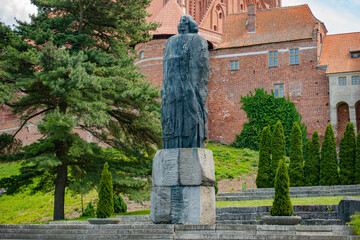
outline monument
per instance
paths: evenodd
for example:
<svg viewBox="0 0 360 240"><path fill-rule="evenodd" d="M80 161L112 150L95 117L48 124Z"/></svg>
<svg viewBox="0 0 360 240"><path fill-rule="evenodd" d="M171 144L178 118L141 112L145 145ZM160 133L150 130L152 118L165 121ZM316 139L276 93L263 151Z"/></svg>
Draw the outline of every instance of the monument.
<svg viewBox="0 0 360 240"><path fill-rule="evenodd" d="M209 69L209 55L207 41L197 33L198 29L197 23L188 14L181 17L178 27L179 34L171 37L166 44L163 60L164 77L162 91L161 121L163 132L163 150L159 150L154 157L153 164L151 198L151 212L150 216L154 223L193 224L215 224L215 175L212 151L204 149L207 132L207 127L206 123L208 115L206 104Z"/></svg>

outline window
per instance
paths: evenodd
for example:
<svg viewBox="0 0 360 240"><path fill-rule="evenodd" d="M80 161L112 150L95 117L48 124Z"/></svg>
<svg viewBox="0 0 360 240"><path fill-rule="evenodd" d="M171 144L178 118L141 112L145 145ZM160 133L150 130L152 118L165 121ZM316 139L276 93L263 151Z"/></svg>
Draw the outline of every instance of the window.
<svg viewBox="0 0 360 240"><path fill-rule="evenodd" d="M346 85L346 77L339 77L339 85Z"/></svg>
<svg viewBox="0 0 360 240"><path fill-rule="evenodd" d="M144 51L141 51L140 54L140 58L144 58Z"/></svg>
<svg viewBox="0 0 360 240"><path fill-rule="evenodd" d="M351 58L360 58L360 52L351 52Z"/></svg>
<svg viewBox="0 0 360 240"><path fill-rule="evenodd" d="M219 19L223 18L222 17L222 13L219 13Z"/></svg>
<svg viewBox="0 0 360 240"><path fill-rule="evenodd" d="M299 64L299 49L290 49L290 64Z"/></svg>
<svg viewBox="0 0 360 240"><path fill-rule="evenodd" d="M277 51L270 51L269 54L269 66L271 67L278 66L278 64Z"/></svg>
<svg viewBox="0 0 360 240"><path fill-rule="evenodd" d="M214 25L213 28L214 31L216 31L216 25Z"/></svg>
<svg viewBox="0 0 360 240"><path fill-rule="evenodd" d="M275 91L274 91L276 99L278 97L284 97L284 84L275 84Z"/></svg>
<svg viewBox="0 0 360 240"><path fill-rule="evenodd" d="M359 76L352 76L352 85L359 85L360 84L359 80Z"/></svg>
<svg viewBox="0 0 360 240"><path fill-rule="evenodd" d="M235 70L239 69L238 61L231 61L231 70Z"/></svg>

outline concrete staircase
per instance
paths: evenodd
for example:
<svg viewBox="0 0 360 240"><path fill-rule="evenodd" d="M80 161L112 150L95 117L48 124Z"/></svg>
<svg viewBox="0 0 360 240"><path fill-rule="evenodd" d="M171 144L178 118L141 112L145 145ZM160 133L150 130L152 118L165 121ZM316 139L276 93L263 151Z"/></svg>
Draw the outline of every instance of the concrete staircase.
<svg viewBox="0 0 360 240"><path fill-rule="evenodd" d="M67 223L65 224L27 225L0 225L0 239L91 239L169 239L173 240L188 239L208 240L209 239L271 239L316 240L355 240L359 237L353 236L352 227L346 226L282 226L260 225L179 225L126 225L122 224L110 225L75 224Z"/></svg>
<svg viewBox="0 0 360 240"><path fill-rule="evenodd" d="M360 185L342 185L340 186L325 186L303 187L290 187L290 194L291 198L304 198L311 197L334 196L360 196ZM270 199L274 198L274 188L263 188L261 189L251 189L236 193L219 193L215 201L240 201L251 200Z"/></svg>
<svg viewBox="0 0 360 240"><path fill-rule="evenodd" d="M260 219L261 216L266 215L270 215L269 213L271 206L259 206L255 207L232 207L216 208L216 224L231 224L258 225L262 225L263 223ZM301 216L302 218L301 225L342 225L342 222L338 215L338 205L294 205L293 207L295 216Z"/></svg>

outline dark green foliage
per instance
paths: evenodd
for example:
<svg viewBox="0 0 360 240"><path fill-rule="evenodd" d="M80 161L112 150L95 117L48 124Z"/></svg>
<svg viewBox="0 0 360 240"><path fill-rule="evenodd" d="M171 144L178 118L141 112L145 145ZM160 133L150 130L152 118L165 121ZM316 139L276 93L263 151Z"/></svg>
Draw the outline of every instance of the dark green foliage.
<svg viewBox="0 0 360 240"><path fill-rule="evenodd" d="M320 168L320 147L319 136L318 131L314 131L313 135L312 136L312 140L307 142L306 145L304 172L306 186L318 186L319 184Z"/></svg>
<svg viewBox="0 0 360 240"><path fill-rule="evenodd" d="M109 217L113 214L114 210L113 188L112 181L112 177L111 173L108 168L109 168L108 163L105 163L102 173L102 175L100 183L99 193L99 198L97 206L96 215L99 218L105 218Z"/></svg>
<svg viewBox="0 0 360 240"><path fill-rule="evenodd" d="M215 195L217 195L218 191L218 183L216 179L215 182L215 186L214 184L215 191Z"/></svg>
<svg viewBox="0 0 360 240"><path fill-rule="evenodd" d="M289 192L290 178L289 180L288 172L285 160L285 156L279 161L279 166L276 173L275 186L275 196L273 204L270 210L270 214L273 216L292 216L293 212L293 210Z"/></svg>
<svg viewBox="0 0 360 240"><path fill-rule="evenodd" d="M115 195L114 202L114 213L126 213L127 211L127 204L126 204L121 196L122 195L117 195L116 197Z"/></svg>
<svg viewBox="0 0 360 240"><path fill-rule="evenodd" d="M236 135L236 140L230 145L240 148L249 148L255 150L259 150L261 134L264 127L269 126L273 130L277 121L284 123L284 133L286 141L286 155L289 156L290 152L290 135L293 123L296 122L299 124L301 130L303 143L307 142L306 133L306 126L301 121L301 116L296 109L294 104L289 99L281 98L275 98L273 93L269 94L263 89L255 89L255 95L251 92L246 96L241 98L242 107L241 108L246 112L249 122L244 124L243 129L240 135Z"/></svg>
<svg viewBox="0 0 360 240"><path fill-rule="evenodd" d="M114 164L110 168L123 168L114 180L120 190L125 185L127 192L134 183L134 189L145 185L143 181L134 179L134 175L141 171L149 173L150 166L144 170L131 172L136 166L140 168L149 164L152 155L161 142L160 109L159 90L144 82L144 76L138 72L134 62L136 58L135 44L150 40L149 30L155 30L156 24L146 22L146 9L151 0L91 0L73 1L33 0L32 2L41 10L37 16L32 16L31 23L22 23L13 30L0 24L0 52L5 53L0 55L0 107L5 107L23 120L20 129L36 116L43 117L38 123L41 140L25 149L25 166L14 185L30 182L40 174L30 174L25 168L56 177L55 184L54 219L64 219L64 196L66 187L79 181L94 184L95 175L106 160L102 152L95 144L86 143L73 131L75 128L89 133L94 137L94 141L101 142L119 150L127 158ZM131 163L124 166L115 166L127 161ZM81 185L75 189L84 189Z"/></svg>
<svg viewBox="0 0 360 240"><path fill-rule="evenodd" d="M21 141L12 137L12 135L4 133L0 135L0 155L6 155L18 152L20 147L21 147L22 143Z"/></svg>
<svg viewBox="0 0 360 240"><path fill-rule="evenodd" d="M304 181L303 160L303 152L302 139L301 130L297 122L294 122L291 134L290 145L291 149L290 154L290 164L289 168L290 184L293 187L304 186Z"/></svg>
<svg viewBox="0 0 360 240"><path fill-rule="evenodd" d="M274 185L276 172L278 167L279 161L285 157L285 141L283 127L280 121L278 121L275 126L275 128L271 138L271 152L272 156L271 165L271 174L269 180L270 183L272 188Z"/></svg>
<svg viewBox="0 0 360 240"><path fill-rule="evenodd" d="M95 210L94 205L93 207L91 200L85 209L81 216L95 216Z"/></svg>
<svg viewBox="0 0 360 240"><path fill-rule="evenodd" d="M353 183L357 184L360 184L360 135L358 132L356 142L356 152L355 169L355 182Z"/></svg>
<svg viewBox="0 0 360 240"><path fill-rule="evenodd" d="M355 162L356 154L355 156L356 150L356 140L355 131L353 123L349 122L348 122L345 130L344 135L341 139L340 143L339 160L339 166L340 170L339 175L340 183L343 185L347 185L354 184L355 180Z"/></svg>
<svg viewBox="0 0 360 240"><path fill-rule="evenodd" d="M332 127L330 123L329 125L327 125L325 134L321 150L320 175L319 184L323 186L339 185L338 166L338 162L336 148L336 142L334 132Z"/></svg>
<svg viewBox="0 0 360 240"><path fill-rule="evenodd" d="M267 188L272 187L271 184L270 179L271 171L270 167L271 161L271 138L270 127L268 126L263 129L260 142L259 159L258 169L258 173L256 178L256 182L257 188Z"/></svg>

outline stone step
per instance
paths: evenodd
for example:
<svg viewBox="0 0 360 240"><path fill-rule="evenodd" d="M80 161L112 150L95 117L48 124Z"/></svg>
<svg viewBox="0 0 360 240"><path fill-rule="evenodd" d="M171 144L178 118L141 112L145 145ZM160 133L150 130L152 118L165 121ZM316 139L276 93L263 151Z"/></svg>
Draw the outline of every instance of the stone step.
<svg viewBox="0 0 360 240"><path fill-rule="evenodd" d="M264 215L269 215L269 212L265 212L261 213L252 213L232 214L225 213L223 214L218 214L216 219L219 220L254 220ZM297 216L301 216L303 220L304 219L340 219L337 212L295 212L294 215Z"/></svg>
<svg viewBox="0 0 360 240"><path fill-rule="evenodd" d="M138 235L132 234L128 235L114 234L30 234L32 235L26 234L4 234L0 236L0 239L50 239L48 240L57 239L72 239L70 240L77 239L85 240L100 239L145 239L172 240L173 238L173 234L159 235L161 234L153 235Z"/></svg>
<svg viewBox="0 0 360 240"><path fill-rule="evenodd" d="M234 213L238 214L243 213L264 213L264 212L268 213L270 210L271 206L258 206L254 207L220 207L216 208L216 213L217 215L227 213ZM293 205L293 209L295 213L298 212L337 212L338 210L338 205Z"/></svg>
<svg viewBox="0 0 360 240"><path fill-rule="evenodd" d="M330 195L338 193L359 193L360 191L360 189L343 189L339 190L320 190L312 191L308 190L290 191L290 195L301 195L306 194L304 195L314 194L318 194L323 195L330 194ZM223 193L219 193L218 196L257 196L268 195L272 195L274 194L274 190L270 191L263 192L263 191L252 192L248 192L242 191L244 192Z"/></svg>
<svg viewBox="0 0 360 240"><path fill-rule="evenodd" d="M117 215L116 217L120 219L120 223L143 224L153 224L152 220L151 220L149 215Z"/></svg>

